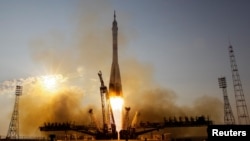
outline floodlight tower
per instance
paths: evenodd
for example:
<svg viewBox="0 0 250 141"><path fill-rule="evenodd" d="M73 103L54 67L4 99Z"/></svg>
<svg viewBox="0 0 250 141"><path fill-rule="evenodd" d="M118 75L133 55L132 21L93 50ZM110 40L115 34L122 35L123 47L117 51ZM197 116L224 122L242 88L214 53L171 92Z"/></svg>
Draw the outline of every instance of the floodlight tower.
<svg viewBox="0 0 250 141"><path fill-rule="evenodd" d="M224 105L224 123L227 124L235 124L235 120L233 114L229 101L227 93L227 88L226 79L225 77L222 77L218 78L218 80L220 89L221 87L223 91Z"/></svg>
<svg viewBox="0 0 250 141"><path fill-rule="evenodd" d="M232 75L234 90L236 102L237 113L238 115L238 120L239 124L250 124L248 113L247 106L245 100L242 86L239 73L238 70L234 53L232 45L229 45L229 54L231 66Z"/></svg>
<svg viewBox="0 0 250 141"><path fill-rule="evenodd" d="M18 85L17 84L16 89L15 95L16 95L15 99L15 103L14 108L11 119L9 126L9 127L8 131L7 136L6 138L11 139L19 139L19 96L23 95L22 94L22 86Z"/></svg>

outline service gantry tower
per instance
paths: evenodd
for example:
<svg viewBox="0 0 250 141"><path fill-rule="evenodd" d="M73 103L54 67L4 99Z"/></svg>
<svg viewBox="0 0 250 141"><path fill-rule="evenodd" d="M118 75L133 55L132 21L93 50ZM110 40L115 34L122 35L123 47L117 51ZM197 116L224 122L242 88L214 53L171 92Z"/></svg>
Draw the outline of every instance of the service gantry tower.
<svg viewBox="0 0 250 141"><path fill-rule="evenodd" d="M107 88L104 83L102 76L102 72L100 71L99 70L98 74L101 84L100 88L101 100L102 110L102 114L103 118L102 116L103 122L103 131L106 132L108 131L108 125L106 116L110 116L108 115L106 115L107 101L108 92Z"/></svg>
<svg viewBox="0 0 250 141"><path fill-rule="evenodd" d="M224 77L220 77L219 79L218 77L219 87L220 89L221 87L223 91L224 105L224 123L227 124L235 124L235 119L230 105L227 93L227 89L226 78Z"/></svg>
<svg viewBox="0 0 250 141"><path fill-rule="evenodd" d="M15 103L14 108L11 119L9 126L8 132L6 138L9 139L19 139L19 96L23 95L22 94L22 86L18 85L17 84L16 89L15 95L16 95L15 99Z"/></svg>
<svg viewBox="0 0 250 141"><path fill-rule="evenodd" d="M242 86L239 73L237 66L235 57L232 45L229 45L229 54L231 66L232 77L234 89L235 96L238 119L239 124L250 124L249 119L247 107L245 100Z"/></svg>

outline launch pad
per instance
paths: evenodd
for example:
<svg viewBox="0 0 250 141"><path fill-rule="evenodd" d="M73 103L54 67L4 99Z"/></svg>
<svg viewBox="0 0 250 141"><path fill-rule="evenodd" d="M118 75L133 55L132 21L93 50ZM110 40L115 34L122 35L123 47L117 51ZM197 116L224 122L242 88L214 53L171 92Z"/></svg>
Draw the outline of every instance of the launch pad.
<svg viewBox="0 0 250 141"><path fill-rule="evenodd" d="M199 127L211 125L212 121L207 118L203 116L195 117L179 117L178 119L175 117L163 118L161 122L139 122L138 119L139 114L136 113L131 124L128 119L130 107L123 107L123 96L121 80L119 67L118 60L118 29L115 12L114 15L114 20L112 25L113 45L113 56L111 69L109 87L109 91L103 82L101 70L98 74L101 83L100 90L101 101L102 109L102 126L100 127L97 122L93 114L93 109L88 110L93 124L91 125L78 125L74 123L68 122L61 123L55 122L48 122L44 123L44 125L39 127L40 131L44 132L48 132L52 141L56 136L54 131L61 131L66 133L71 131L84 134L92 137L97 140L122 139L126 140L131 139L137 139L140 135L151 132L166 128L179 127Z"/></svg>
<svg viewBox="0 0 250 141"><path fill-rule="evenodd" d="M166 128L183 127L205 127L213 124L212 121L207 118L203 116L202 116L194 118L192 117L179 117L179 119L170 117L169 117L168 121L165 117L163 122L140 122L136 128L129 127L129 128L121 130L120 133L120 139L125 139L123 140L132 139L138 139L139 136L146 133ZM65 132L74 131L88 135L92 136L96 139L98 140L103 139L117 139L117 135L118 135L116 131L110 132L104 129L102 130L98 130L98 128L90 126L84 125L78 125L71 123L68 122L64 123L59 123L55 122L53 123L44 123L44 125L40 127L40 131L48 132L55 131L61 131ZM112 128L115 128L115 124L114 127Z"/></svg>

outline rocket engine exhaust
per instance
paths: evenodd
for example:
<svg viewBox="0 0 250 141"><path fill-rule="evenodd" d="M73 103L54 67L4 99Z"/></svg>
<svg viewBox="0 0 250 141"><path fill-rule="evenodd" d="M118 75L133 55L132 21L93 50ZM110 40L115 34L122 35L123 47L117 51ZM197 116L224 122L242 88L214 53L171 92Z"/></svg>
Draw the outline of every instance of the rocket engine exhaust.
<svg viewBox="0 0 250 141"><path fill-rule="evenodd" d="M116 130L118 134L118 140L120 140L120 136L119 133L122 128L122 112L124 100L123 99L121 96L112 96L111 98L110 96L110 101L113 113L114 118L115 120Z"/></svg>

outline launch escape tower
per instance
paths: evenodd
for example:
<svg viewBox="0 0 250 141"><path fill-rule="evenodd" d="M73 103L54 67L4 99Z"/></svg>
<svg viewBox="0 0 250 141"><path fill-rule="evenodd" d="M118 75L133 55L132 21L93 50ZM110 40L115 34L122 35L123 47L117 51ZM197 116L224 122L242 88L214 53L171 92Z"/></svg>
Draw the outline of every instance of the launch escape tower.
<svg viewBox="0 0 250 141"><path fill-rule="evenodd" d="M16 95L15 99L15 103L14 108L11 119L9 126L8 132L6 138L9 139L19 139L19 96L23 95L22 94L22 86L17 85L16 88L16 90L15 95Z"/></svg>
<svg viewBox="0 0 250 141"><path fill-rule="evenodd" d="M250 123L248 113L247 106L245 100L242 86L239 73L238 70L234 53L232 45L229 45L229 54L231 66L232 77L233 81L234 90L236 102L236 106L237 110L238 120L239 124L248 124Z"/></svg>
<svg viewBox="0 0 250 141"><path fill-rule="evenodd" d="M235 120L233 114L229 101L227 93L227 89L226 78L224 77L220 77L219 79L218 77L219 87L222 88L224 101L224 123L227 124L235 124Z"/></svg>

